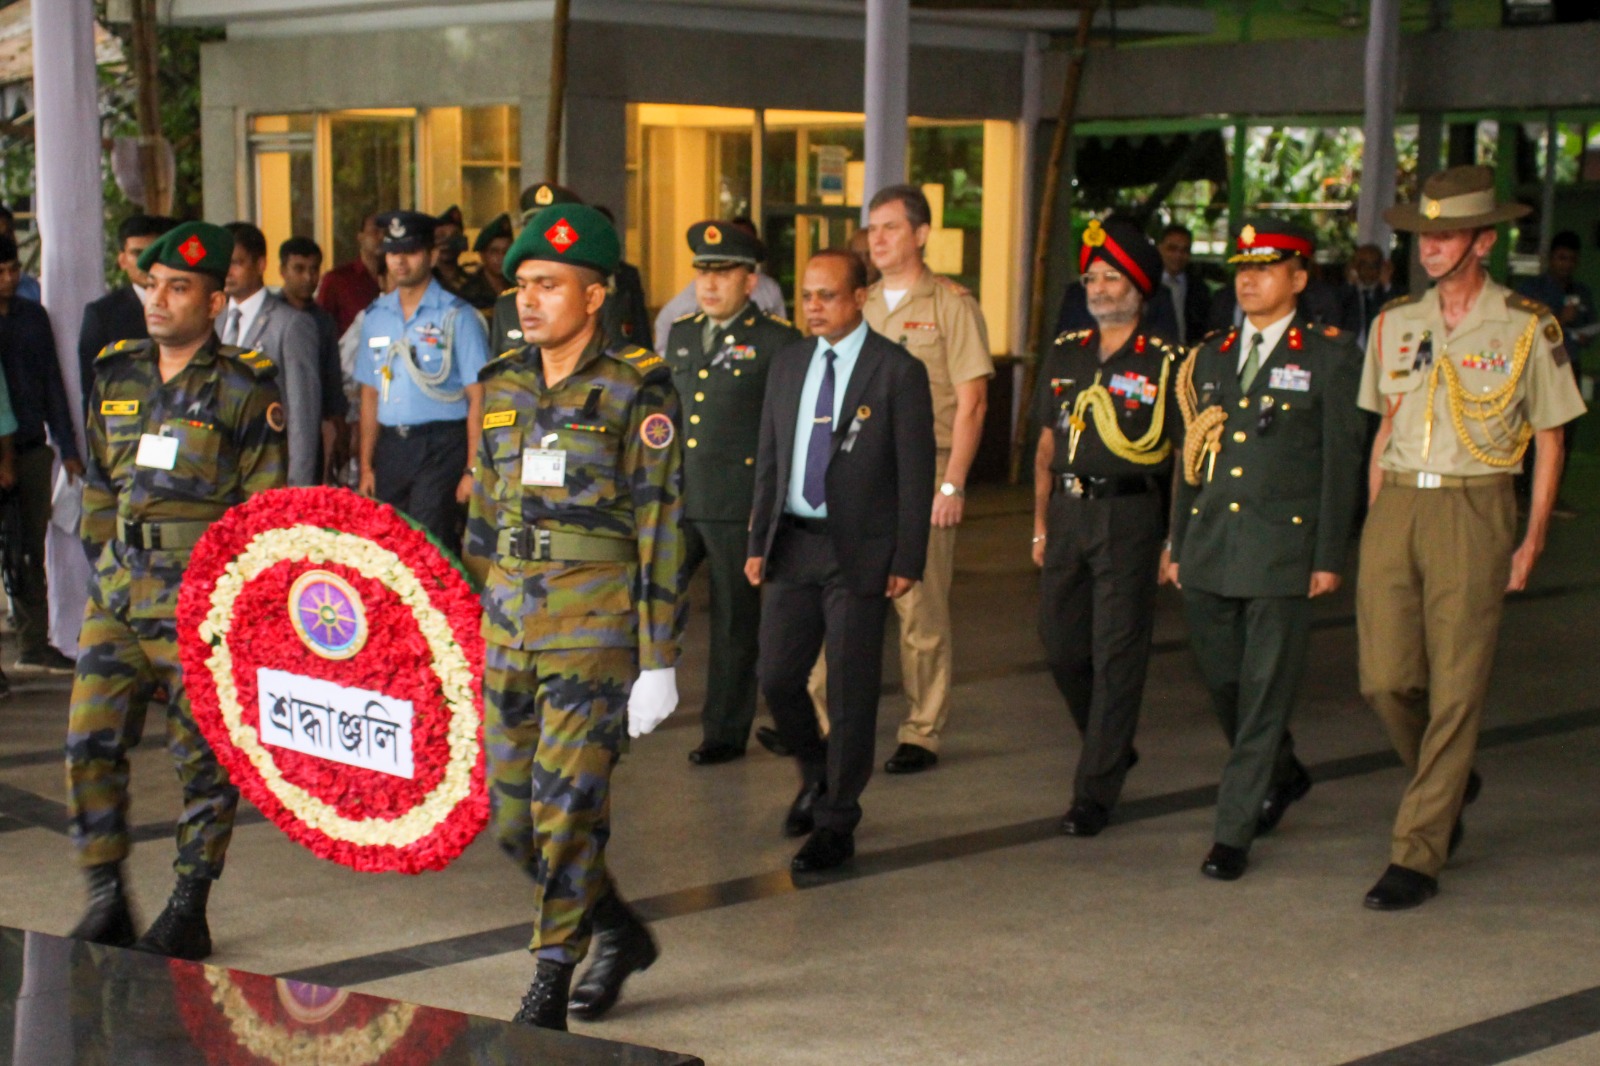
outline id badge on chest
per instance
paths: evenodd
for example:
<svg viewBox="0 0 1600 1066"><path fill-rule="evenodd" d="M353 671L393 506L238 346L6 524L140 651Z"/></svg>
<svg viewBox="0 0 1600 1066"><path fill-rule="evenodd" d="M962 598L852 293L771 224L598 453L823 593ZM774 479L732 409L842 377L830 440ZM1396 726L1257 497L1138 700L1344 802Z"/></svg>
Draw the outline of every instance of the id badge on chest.
<svg viewBox="0 0 1600 1066"><path fill-rule="evenodd" d="M549 434L541 440L541 446L525 448L522 455L521 484L527 486L560 487L564 485L567 454L565 450L548 447L557 440L556 434Z"/></svg>
<svg viewBox="0 0 1600 1066"><path fill-rule="evenodd" d="M179 442L177 438L144 432L141 437L135 460L136 466L167 471L173 470L175 466Z"/></svg>

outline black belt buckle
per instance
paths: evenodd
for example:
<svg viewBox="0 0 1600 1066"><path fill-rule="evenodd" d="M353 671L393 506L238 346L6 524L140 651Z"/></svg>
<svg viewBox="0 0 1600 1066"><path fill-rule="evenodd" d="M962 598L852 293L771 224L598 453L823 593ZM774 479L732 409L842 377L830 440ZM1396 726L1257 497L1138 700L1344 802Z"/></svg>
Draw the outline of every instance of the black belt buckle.
<svg viewBox="0 0 1600 1066"><path fill-rule="evenodd" d="M1088 488L1083 479L1071 473L1062 475L1061 480L1061 485L1064 492L1076 498L1085 498Z"/></svg>

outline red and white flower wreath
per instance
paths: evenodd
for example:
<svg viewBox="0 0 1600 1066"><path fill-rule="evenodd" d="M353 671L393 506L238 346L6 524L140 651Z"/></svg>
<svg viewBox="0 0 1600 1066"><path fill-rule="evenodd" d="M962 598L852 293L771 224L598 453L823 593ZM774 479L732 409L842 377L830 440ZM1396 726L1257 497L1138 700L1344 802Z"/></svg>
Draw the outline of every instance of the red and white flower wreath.
<svg viewBox="0 0 1600 1066"><path fill-rule="evenodd" d="M197 724L241 792L289 836L316 854L358 870L413 873L446 867L488 823L482 732L483 647L478 599L456 562L395 510L340 488L291 488L263 493L230 510L207 530L192 555L177 607L180 654L186 687ZM413 778L401 778L262 743L256 671L263 666L411 701ZM294 582L312 569L331 573L358 594L369 640L340 659L317 653L297 635L289 601Z"/></svg>

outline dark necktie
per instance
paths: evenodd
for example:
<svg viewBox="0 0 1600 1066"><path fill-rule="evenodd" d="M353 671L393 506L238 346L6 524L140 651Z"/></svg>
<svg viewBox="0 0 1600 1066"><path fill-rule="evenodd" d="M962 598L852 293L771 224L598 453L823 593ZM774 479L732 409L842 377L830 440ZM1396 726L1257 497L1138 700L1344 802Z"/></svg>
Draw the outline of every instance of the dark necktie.
<svg viewBox="0 0 1600 1066"><path fill-rule="evenodd" d="M826 472L831 453L835 384L835 351L829 349L824 352L826 364L814 411L812 428L807 450L803 497L813 507L820 509L826 504Z"/></svg>

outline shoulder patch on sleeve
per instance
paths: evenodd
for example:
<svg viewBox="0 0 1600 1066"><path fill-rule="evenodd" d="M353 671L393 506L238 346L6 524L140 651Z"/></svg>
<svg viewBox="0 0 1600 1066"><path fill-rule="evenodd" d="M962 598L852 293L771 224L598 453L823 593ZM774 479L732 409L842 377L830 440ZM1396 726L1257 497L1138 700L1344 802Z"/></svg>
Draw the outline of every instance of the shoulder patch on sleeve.
<svg viewBox="0 0 1600 1066"><path fill-rule="evenodd" d="M1507 305L1540 317L1553 316L1551 309L1544 303L1520 293L1513 292L1508 294L1506 301Z"/></svg>
<svg viewBox="0 0 1600 1066"><path fill-rule="evenodd" d="M1379 313L1385 312L1412 303L1416 301L1416 297L1410 294L1404 294L1393 299L1384 304Z"/></svg>
<svg viewBox="0 0 1600 1066"><path fill-rule="evenodd" d="M639 373L646 383L656 383L670 380L671 372L665 360L653 351L637 346L629 346L614 353L614 358L630 366Z"/></svg>
<svg viewBox="0 0 1600 1066"><path fill-rule="evenodd" d="M770 320L786 328L794 328L793 323L782 315L768 314L765 316Z"/></svg>
<svg viewBox="0 0 1600 1066"><path fill-rule="evenodd" d="M132 354L142 351L148 347L151 342L147 340L124 339L105 346L96 357L96 362L119 355Z"/></svg>
<svg viewBox="0 0 1600 1066"><path fill-rule="evenodd" d="M674 319L674 324L683 322L699 320L702 316L703 312L689 312Z"/></svg>
<svg viewBox="0 0 1600 1066"><path fill-rule="evenodd" d="M256 380L268 380L277 375L277 369L270 359L257 350L240 348L224 345L219 350L220 354L235 361L246 367Z"/></svg>

